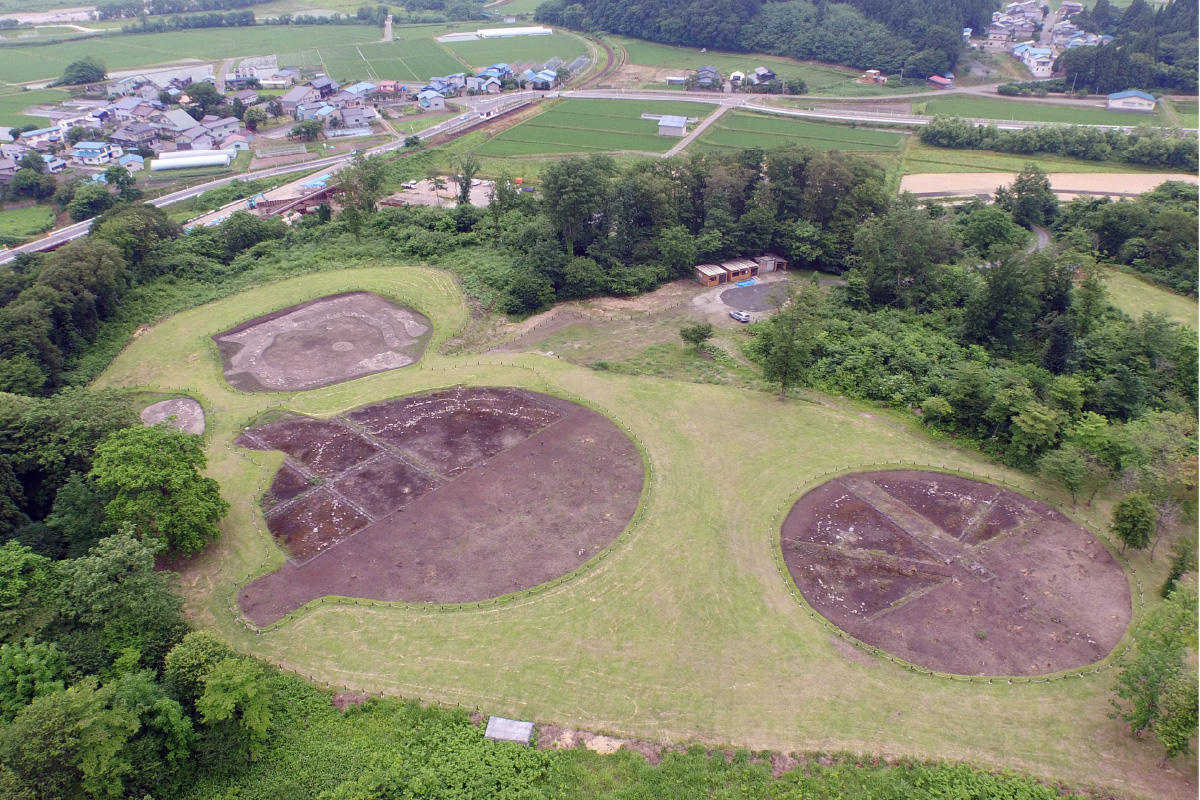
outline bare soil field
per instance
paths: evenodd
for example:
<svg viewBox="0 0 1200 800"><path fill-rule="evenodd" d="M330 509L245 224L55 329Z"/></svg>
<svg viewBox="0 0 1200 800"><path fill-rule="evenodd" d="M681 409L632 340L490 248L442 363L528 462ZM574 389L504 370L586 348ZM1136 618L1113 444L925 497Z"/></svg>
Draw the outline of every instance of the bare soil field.
<svg viewBox="0 0 1200 800"><path fill-rule="evenodd" d="M1152 190L1166 181L1200 182L1196 175L1181 174L1087 173L1050 173L1048 177L1055 192L1064 200L1078 195L1099 196L1136 196ZM911 192L921 197L981 195L994 193L996 187L1011 185L1017 177L1016 173L983 172L979 173L934 173L905 175L901 180L900 190Z"/></svg>
<svg viewBox="0 0 1200 800"><path fill-rule="evenodd" d="M226 382L242 391L297 391L311 389L409 365L419 360L433 327L423 315L367 292L354 292L322 298L259 317L213 337L221 352Z"/></svg>
<svg viewBox="0 0 1200 800"><path fill-rule="evenodd" d="M205 429L205 413L200 403L189 397L182 397L157 402L141 410L140 417L145 425L150 426L166 421L183 432L196 435L203 434Z"/></svg>
<svg viewBox="0 0 1200 800"><path fill-rule="evenodd" d="M244 612L256 624L267 624L309 601L329 594L393 601L441 603L475 602L535 586L572 571L616 539L635 513L643 485L642 461L636 447L614 423L591 409L545 395L505 387L453 390L383 402L326 422L288 415L243 432L236 444L246 448L284 451L286 458L263 502L267 525L291 559L284 567L249 584L238 596Z"/></svg>
<svg viewBox="0 0 1200 800"><path fill-rule="evenodd" d="M861 640L916 664L943 672L982 675L1038 675L1081 667L1104 659L1122 638L1131 618L1131 598L1127 578L1111 553L1087 531L1049 506L994 485L939 473L897 470L849 475L828 482L802 496L782 525L781 542L785 563L806 600L826 618Z"/></svg>

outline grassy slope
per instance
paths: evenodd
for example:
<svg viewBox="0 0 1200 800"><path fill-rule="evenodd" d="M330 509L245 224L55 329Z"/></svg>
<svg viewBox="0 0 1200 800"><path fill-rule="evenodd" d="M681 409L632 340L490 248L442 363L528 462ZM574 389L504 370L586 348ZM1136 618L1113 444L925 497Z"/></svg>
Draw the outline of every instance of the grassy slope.
<svg viewBox="0 0 1200 800"><path fill-rule="evenodd" d="M1106 270L1109 292L1113 304L1132 317L1139 318L1148 311L1164 314L1186 326L1193 329L1197 328L1198 305L1196 299L1179 295L1120 271Z"/></svg>
<svg viewBox="0 0 1200 800"><path fill-rule="evenodd" d="M849 749L1002 764L1087 785L1093 780L1144 796L1187 796L1187 787L1157 768L1158 747L1132 740L1107 715L1112 672L1037 685L972 685L909 673L885 662L860 663L839 655L826 631L791 597L771 555L777 512L807 479L848 465L902 459L971 468L1032 488L1033 480L939 445L902 424L859 411L792 400L782 404L769 393L596 372L536 355L440 356L437 347L464 324L468 312L447 274L418 268L385 267L311 275L256 289L170 318L128 345L98 383L191 393L203 402L209 415L209 470L233 505L220 542L182 570L189 611L199 624L219 630L241 648L321 681L475 707L511 715L669 741L700 740L756 747ZM272 632L254 636L236 622L229 608L237 580L283 559L264 531L257 500L279 462L278 454L239 452L229 443L250 417L273 405L322 416L408 392L462 383L512 385L576 394L617 415L649 452L651 493L644 521L596 568L558 587L494 608L438 612L367 606L323 606ZM238 393L225 387L210 335L266 311L325 294L356 289L371 289L410 303L435 320L434 341L420 366L295 395ZM1135 564L1147 585L1158 585L1163 559L1149 566L1139 554ZM1179 768L1195 773L1194 758Z"/></svg>
<svg viewBox="0 0 1200 800"><path fill-rule="evenodd" d="M1076 108L1059 104L1011 101L1007 100L959 96L952 96L929 100L914 108L914 112L932 115L947 114L961 117L1004 120L1020 120L1072 124L1115 125L1163 124L1164 120L1160 114L1150 115L1110 112L1100 108Z"/></svg>
<svg viewBox="0 0 1200 800"><path fill-rule="evenodd" d="M55 217L54 209L49 206L32 206L24 208L0 211L0 236L11 236L23 238L29 238L46 230L53 224Z"/></svg>

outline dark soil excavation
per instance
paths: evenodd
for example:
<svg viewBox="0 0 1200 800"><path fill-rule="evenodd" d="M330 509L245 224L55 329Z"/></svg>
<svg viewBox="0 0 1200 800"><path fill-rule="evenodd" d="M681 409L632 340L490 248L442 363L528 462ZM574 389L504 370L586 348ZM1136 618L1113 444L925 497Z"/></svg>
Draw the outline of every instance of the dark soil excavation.
<svg viewBox="0 0 1200 800"><path fill-rule="evenodd" d="M203 434L205 429L205 413L200 403L191 397L182 397L157 402L141 410L140 417L146 426L152 426L162 422L167 422L173 427L186 433L197 435Z"/></svg>
<svg viewBox="0 0 1200 800"><path fill-rule="evenodd" d="M356 292L325 297L257 318L213 337L222 355L224 377L232 387L245 391L297 391L311 389L413 364L421 358L433 326L423 315L370 293Z"/></svg>
<svg viewBox="0 0 1200 800"><path fill-rule="evenodd" d="M535 586L572 571L614 541L636 512L644 481L642 458L630 439L609 419L587 408L545 395L505 387L445 391L368 406L327 422L292 415L245 431L236 444L253 449L282 449L286 459L264 499L265 521L291 559L283 568L244 587L238 601L249 619L260 625L272 623L306 602L329 594L392 601L440 603L476 602Z"/></svg>
<svg viewBox="0 0 1200 800"><path fill-rule="evenodd" d="M735 286L722 291L720 296L722 300L730 309L760 312L769 311L776 309L775 303L781 301L786 298L787 290L787 283L783 281L741 287Z"/></svg>
<svg viewBox="0 0 1200 800"><path fill-rule="evenodd" d="M786 565L806 600L822 615L862 641L921 666L948 673L975 675L1038 675L1086 666L1106 658L1121 639L1133 613L1128 580L1112 554L1086 530L1049 506L994 485L939 473L898 470L847 475L824 484L802 496L784 522L780 541Z"/></svg>

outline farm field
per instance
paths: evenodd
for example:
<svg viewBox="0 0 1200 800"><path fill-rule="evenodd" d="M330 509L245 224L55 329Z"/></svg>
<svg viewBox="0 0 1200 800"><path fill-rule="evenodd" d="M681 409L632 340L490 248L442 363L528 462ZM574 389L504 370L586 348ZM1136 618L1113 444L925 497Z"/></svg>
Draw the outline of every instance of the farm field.
<svg viewBox="0 0 1200 800"><path fill-rule="evenodd" d="M512 0L512 2L505 3L492 9L493 12L502 15L518 15L525 14L532 15L544 0Z"/></svg>
<svg viewBox="0 0 1200 800"><path fill-rule="evenodd" d="M386 79L424 83L431 77L464 71L465 67L442 46L430 38L419 38L332 48L322 47L308 51L309 55L296 54L296 58L306 58L308 63L324 63L327 73L339 80Z"/></svg>
<svg viewBox="0 0 1200 800"><path fill-rule="evenodd" d="M50 122L47 118L25 115L20 112L34 105L58 102L69 97L69 93L59 90L36 90L25 92L14 92L6 94L0 94L0 126L21 127L30 124L36 124L40 127L48 126Z"/></svg>
<svg viewBox="0 0 1200 800"><path fill-rule="evenodd" d="M612 40L628 50L630 64L652 67L676 67L682 70L694 70L703 65L712 65L725 76L736 69L746 73L760 66L768 66L782 78L796 78L805 80L810 91L824 90L859 77L860 71L838 66L803 62L775 56L711 51L702 54L698 48L677 47L624 37L614 36Z"/></svg>
<svg viewBox="0 0 1200 800"><path fill-rule="evenodd" d="M1046 491L1035 479L933 441L886 413L836 401L780 403L773 393L596 371L533 353L444 356L439 346L464 327L470 313L449 273L388 263L376 267L323 272L274 283L169 318L130 343L96 383L186 393L201 400L209 413L208 470L232 505L218 541L202 555L179 565L189 613L196 625L215 630L239 648L315 680L564 725L660 741L754 748L850 750L875 755L938 757L1017 769L1083 786L1117 786L1128 797L1188 798L1187 778L1157 767L1161 750L1151 741L1136 741L1108 713L1113 671L1036 683L951 680L914 673L837 640L792 594L773 553L781 518L802 487L823 482L843 468L902 459L1006 480L1016 491ZM236 449L232 443L252 418L271 406L324 419L397 396L455 386L511 386L583 402L617 419L644 450L649 488L643 509L607 556L568 580L500 604L439 609L381 603L316 605L259 634L237 621L231 604L242 580L279 568L285 559L263 524L261 499L283 460L281 453ZM429 348L417 367L297 394L250 395L226 387L209 336L264 313L345 291L373 291L424 313L435 326ZM1167 560L1136 552L1131 559L1151 604ZM1081 517L1098 530L1112 507L1103 497ZM1185 777L1195 771L1194 755L1176 766Z"/></svg>
<svg viewBox="0 0 1200 800"><path fill-rule="evenodd" d="M572 99L499 134L476 151L480 156L519 156L545 154L632 151L656 153L669 151L680 139L657 135L657 121L640 119L641 113L672 114L701 118L712 112L715 107L703 103Z"/></svg>
<svg viewBox="0 0 1200 800"><path fill-rule="evenodd" d="M323 58L335 60L346 49L353 55L355 46L380 40L380 30L367 26L347 25L343 26L276 27L266 26L231 29L201 29L162 33L108 36L81 41L34 47L0 48L0 74L6 82L16 83L57 78L67 63L89 55L100 59L110 71L181 62L204 62L227 57L261 55L287 51L320 50Z"/></svg>
<svg viewBox="0 0 1200 800"><path fill-rule="evenodd" d="M1108 268L1105 272L1108 280L1109 296L1114 305L1131 317L1139 318L1146 312L1160 313L1192 329L1197 329L1198 311L1197 299L1177 294L1121 271Z"/></svg>
<svg viewBox="0 0 1200 800"><path fill-rule="evenodd" d="M545 62L554 57L558 57L569 63L577 57L587 53L587 46L581 38L565 33L557 33L547 36L531 36L508 39L482 40L441 44L473 67L482 68L498 62L515 63L530 61Z"/></svg>
<svg viewBox="0 0 1200 800"><path fill-rule="evenodd" d="M735 111L722 115L689 150L702 152L709 150L732 150L750 147L771 149L791 144L802 144L819 150L868 151L896 151L905 138L903 134L819 123L796 118L776 117L753 113Z"/></svg>
<svg viewBox="0 0 1200 800"><path fill-rule="evenodd" d="M53 207L42 205L0 211L0 243L10 237L15 239L22 240L30 239L48 229L53 225L55 215Z"/></svg>
<svg viewBox="0 0 1200 800"><path fill-rule="evenodd" d="M914 139L906 150L903 163L904 174L940 172L944 173L967 172L1019 172L1029 163L1037 163L1045 172L1109 173L1153 173L1158 171L1118 162L1095 162L1043 154L1033 155L1008 154L990 151L978 151L941 148L925 145Z"/></svg>
<svg viewBox="0 0 1200 800"><path fill-rule="evenodd" d="M1170 100L1172 108L1179 119L1183 127L1190 128L1200 128L1200 107L1195 100L1190 101Z"/></svg>
<svg viewBox="0 0 1200 800"><path fill-rule="evenodd" d="M1076 108L1059 104L1027 102L959 96L931 99L914 107L914 113L932 115L943 114L969 118L1029 121L1068 124L1114 125L1162 124L1162 115L1152 115L1112 112L1099 108Z"/></svg>

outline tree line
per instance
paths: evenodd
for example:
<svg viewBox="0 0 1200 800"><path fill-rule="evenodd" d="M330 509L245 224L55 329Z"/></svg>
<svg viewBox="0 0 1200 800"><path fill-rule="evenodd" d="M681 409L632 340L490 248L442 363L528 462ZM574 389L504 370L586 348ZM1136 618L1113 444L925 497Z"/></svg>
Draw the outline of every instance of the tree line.
<svg viewBox="0 0 1200 800"><path fill-rule="evenodd" d="M96 6L97 19L104 21L126 19L134 19L146 15L155 16L177 14L190 14L214 11L226 11L244 8L263 2L263 0L151 0L147 2L140 0L112 0Z"/></svg>
<svg viewBox="0 0 1200 800"><path fill-rule="evenodd" d="M535 16L539 21L585 31L606 31L668 44L755 52L871 68L923 78L955 67L963 51L961 31L965 25L981 31L990 19L992 3L981 0L943 0L934 3L908 2L897 4L860 0L850 3L811 2L804 0L765 3L758 0L721 0L680 4L663 0L640 2L588 0L549 0L538 7Z"/></svg>
<svg viewBox="0 0 1200 800"><path fill-rule="evenodd" d="M1029 155L1043 153L1068 156L1093 161L1109 161L1195 172L1200 164L1200 144L1195 136L1162 128L1136 128L1129 132L1085 126L1045 125L1017 130L1001 130L995 125L977 126L963 119L938 114L929 124L922 127L918 135L923 143L946 148L988 150Z"/></svg>

